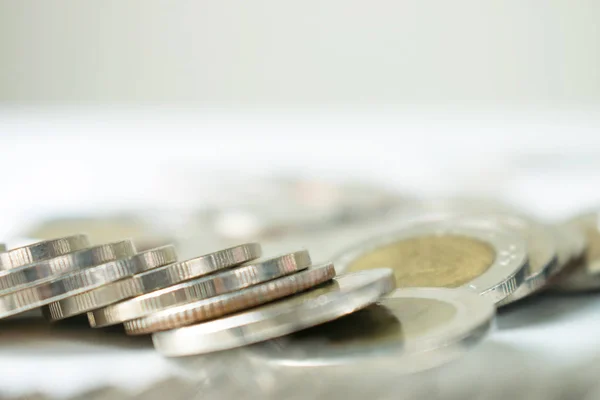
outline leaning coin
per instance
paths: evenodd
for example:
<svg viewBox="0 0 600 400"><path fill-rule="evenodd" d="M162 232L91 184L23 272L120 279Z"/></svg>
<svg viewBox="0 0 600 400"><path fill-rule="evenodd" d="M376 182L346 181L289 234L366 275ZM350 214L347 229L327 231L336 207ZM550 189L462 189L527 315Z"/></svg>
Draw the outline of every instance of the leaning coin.
<svg viewBox="0 0 600 400"><path fill-rule="evenodd" d="M308 291L282 300L215 320L171 330L154 333L152 337L155 348L165 356L182 356L206 353L238 347L275 338L336 319L366 307L394 289L395 283L393 272L388 268L341 275L330 282Z"/></svg>
<svg viewBox="0 0 600 400"><path fill-rule="evenodd" d="M134 245L130 240L123 241L92 247L67 254L46 260L7 270L0 270L0 296L4 292L20 290L26 287L34 286L47 280L66 273L133 256L136 252Z"/></svg>
<svg viewBox="0 0 600 400"><path fill-rule="evenodd" d="M458 224L482 228L501 229L506 229L514 232L525 240L529 263L525 275L523 283L512 293L498 304L505 305L523 298L537 291L547 283L550 277L558 272L557 242L553 227L549 226L528 218L514 215L485 213L471 216L463 216L453 221Z"/></svg>
<svg viewBox="0 0 600 400"><path fill-rule="evenodd" d="M414 226L389 234L377 237L356 245L334 258L334 263L340 271L355 271L386 267L393 268L398 287L466 287L490 298L497 303L501 301L514 291L523 281L527 265L527 256L524 240L504 230L475 228L440 222Z"/></svg>
<svg viewBox="0 0 600 400"><path fill-rule="evenodd" d="M136 264L130 259L121 259L64 275L38 285L0 296L0 319L52 303L73 295L75 295L130 276L136 273Z"/></svg>
<svg viewBox="0 0 600 400"><path fill-rule="evenodd" d="M154 313L142 318L123 323L128 334L135 335L146 334L179 327L221 317L228 314L254 307L313 288L318 285L335 278L335 269L332 263L319 266L314 266L300 272L230 293L201 300L180 306L170 308L160 312Z"/></svg>
<svg viewBox="0 0 600 400"><path fill-rule="evenodd" d="M492 302L471 291L460 289L434 288L407 288L396 290L375 304L337 320L284 337L251 347L258 356L276 364L293 366L358 365L363 368L393 363L395 373L410 373L429 368L445 363L459 356L483 339L493 325L495 308Z"/></svg>
<svg viewBox="0 0 600 400"><path fill-rule="evenodd" d="M83 249L89 246L88 238L84 235L74 235L66 237L34 243L30 245L8 250L0 253L0 268L5 270L22 266L66 254Z"/></svg>
<svg viewBox="0 0 600 400"><path fill-rule="evenodd" d="M553 280L552 289L556 291L565 292L580 292L600 289L600 213L596 212L591 212L573 218L566 223L567 226L584 235L587 245L579 258L574 257L573 262L560 274Z"/></svg>
<svg viewBox="0 0 600 400"><path fill-rule="evenodd" d="M55 321L84 313L141 294L141 288L136 284L135 275L130 278L123 279L80 294L71 296L48 305L43 311L47 319L51 321ZM135 272L139 273L173 263L177 261L177 256L174 246L168 245L140 253L132 257L132 262L136 265Z"/></svg>
<svg viewBox="0 0 600 400"><path fill-rule="evenodd" d="M192 280L143 295L96 310L88 314L91 327L102 327L115 324L142 317L172 307L219 295L225 294L274 279L305 269L311 265L311 260L308 252L304 250L264 260L254 262L198 279Z"/></svg>

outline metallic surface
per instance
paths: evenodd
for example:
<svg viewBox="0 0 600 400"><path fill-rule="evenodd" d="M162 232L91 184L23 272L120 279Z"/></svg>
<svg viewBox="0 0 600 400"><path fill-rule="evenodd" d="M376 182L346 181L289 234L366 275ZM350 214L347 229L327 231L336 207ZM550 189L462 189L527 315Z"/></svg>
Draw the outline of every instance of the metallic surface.
<svg viewBox="0 0 600 400"><path fill-rule="evenodd" d="M55 279L47 281L39 285L0 296L0 318L3 318L52 303L73 295L75 295L130 276L135 273L135 266L131 259L122 259L92 267L79 271L60 276Z"/></svg>
<svg viewBox="0 0 600 400"><path fill-rule="evenodd" d="M488 213L461 217L453 220L457 223L482 228L510 230L525 240L529 262L524 281L518 288L499 304L505 305L523 298L535 292L544 286L552 276L558 272L557 243L554 228L531 219L515 215Z"/></svg>
<svg viewBox="0 0 600 400"><path fill-rule="evenodd" d="M335 277L335 269L332 263L319 266L314 266L300 272L234 292L175 307L124 323L126 332L133 335L146 334L158 331L176 328L216 318L239 311L254 307L310 289Z"/></svg>
<svg viewBox="0 0 600 400"><path fill-rule="evenodd" d="M284 276L305 269L311 265L309 253L305 250L300 251L244 265L198 279L196 279L142 295L137 297L96 310L88 314L91 327L102 327L119 323L138 318L172 307L203 299L228 293Z"/></svg>
<svg viewBox="0 0 600 400"><path fill-rule="evenodd" d="M553 282L552 289L556 291L565 292L582 292L596 290L600 289L600 213L596 212L590 212L573 218L564 225L583 235L587 245L579 257L575 256L570 264ZM576 239L575 246L576 250L581 240L575 236L571 236Z"/></svg>
<svg viewBox="0 0 600 400"><path fill-rule="evenodd" d="M238 347L278 337L330 321L364 308L374 303L382 296L392 291L395 286L395 280L391 269L379 269L339 275L330 282L307 292L263 306L208 322L156 333L152 337L155 348L165 356L181 356L206 353Z"/></svg>
<svg viewBox="0 0 600 400"><path fill-rule="evenodd" d="M494 320L495 308L492 302L470 291L462 289L428 288L407 288L396 290L375 304L337 320L302 331L289 336L260 344L253 347L257 354L271 362L293 366L353 365L362 368L386 362L394 362L394 372L408 373L439 365L457 357L479 342L489 332Z"/></svg>
<svg viewBox="0 0 600 400"><path fill-rule="evenodd" d="M434 257L421 263L411 262L408 269L405 268L404 260L391 257L378 264L368 265L369 268L383 268L388 267L393 269L399 286L402 288L404 276L408 281L419 282L419 286L432 286L453 287L458 283L466 282L459 286L468 288L488 297L497 304L517 289L523 281L527 266L527 254L524 241L504 230L496 229L485 229L462 226L457 224L437 222L414 226L392 233L380 236L353 246L333 259L338 271L348 271L357 260L382 248L416 238L430 238L419 246L414 247L415 256ZM439 242L431 241L431 237L448 238L459 237L470 240L469 244L479 256L481 260L487 260L486 252L479 243L486 243L493 251L495 256L490 259L491 263L485 268L478 263L465 266L462 262L465 253L461 252L445 259L439 259L430 247ZM427 265L427 270L421 270L421 265ZM418 253L424 247L429 250ZM421 276L417 278L411 278L416 274ZM451 243L446 242L446 248ZM473 274L479 270L479 275Z"/></svg>
<svg viewBox="0 0 600 400"><path fill-rule="evenodd" d="M80 314L141 294L141 288L135 282L134 277L114 282L80 294L71 296L50 304L44 308L44 313L47 319L54 321ZM139 273L173 263L177 261L177 256L174 246L169 245L143 252L131 257L131 261L134 265L135 273Z"/></svg>
<svg viewBox="0 0 600 400"><path fill-rule="evenodd" d="M137 252L131 240L123 241L96 246L89 248L31 264L6 270L0 270L0 291L13 291L36 285L41 283L45 280L50 279L62 274L133 256Z"/></svg>
<svg viewBox="0 0 600 400"><path fill-rule="evenodd" d="M30 245L8 250L0 253L0 270L5 270L22 266L60 256L79 250L83 249L89 246L88 238L84 235L75 235L71 236L34 243Z"/></svg>

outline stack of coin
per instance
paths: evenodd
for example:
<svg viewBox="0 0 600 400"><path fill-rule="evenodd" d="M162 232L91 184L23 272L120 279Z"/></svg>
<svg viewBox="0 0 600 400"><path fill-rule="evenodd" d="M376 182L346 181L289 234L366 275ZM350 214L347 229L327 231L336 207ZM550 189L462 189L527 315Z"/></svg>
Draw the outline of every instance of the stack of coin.
<svg viewBox="0 0 600 400"><path fill-rule="evenodd" d="M261 246L256 243L243 244L179 262L174 247L169 245L137 253L132 241L127 240L90 247L86 235L76 235L0 252L0 319L40 308L47 319L54 322L86 313L91 326L97 328L124 323L126 332L133 335L152 334L156 348L165 355L171 356L203 353L232 348L274 338L335 319L369 306L394 289L393 272L387 268L335 277L334 264L313 265L309 252L302 250L263 259Z"/></svg>

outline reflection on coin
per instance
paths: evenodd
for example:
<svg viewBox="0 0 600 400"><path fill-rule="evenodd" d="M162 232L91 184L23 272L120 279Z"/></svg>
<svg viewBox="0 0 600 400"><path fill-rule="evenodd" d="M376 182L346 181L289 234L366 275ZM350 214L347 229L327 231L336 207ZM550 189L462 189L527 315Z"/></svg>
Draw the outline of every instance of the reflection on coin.
<svg viewBox="0 0 600 400"><path fill-rule="evenodd" d="M74 295L50 304L44 311L46 318L51 321L54 321L66 318L109 305L133 296L140 294L139 287L133 277L111 283L89 291L76 295ZM135 255L131 259L135 267L136 274L176 262L177 258L176 252L173 246L169 245L158 248L149 250Z"/></svg>
<svg viewBox="0 0 600 400"><path fill-rule="evenodd" d="M88 238L84 235L75 235L66 237L39 242L34 243L30 245L8 250L0 253L0 270L5 270L20 267L29 264L70 253L79 250L83 249L89 246Z"/></svg>
<svg viewBox="0 0 600 400"><path fill-rule="evenodd" d="M292 253L260 261L256 261L228 270L178 284L99 309L88 314L90 325L94 327L102 327L119 323L138 318L175 306L231 292L297 272L311 265L311 260L307 250Z"/></svg>
<svg viewBox="0 0 600 400"><path fill-rule="evenodd" d="M396 290L375 304L357 312L334 321L299 332L289 336L263 343L253 347L257 354L275 363L296 366L310 366L351 364L366 368L371 364L378 364L386 361L393 362L395 372L411 372L441 364L459 355L481 340L490 329L495 315L495 308L492 302L468 290L435 288L407 288Z"/></svg>
<svg viewBox="0 0 600 400"><path fill-rule="evenodd" d="M163 330L176 328L216 318L276 300L314 287L331 279L335 276L335 269L331 263L320 266L313 266L303 271L244 289L230 293L167 309L136 320L125 322L125 329L128 334L145 334Z"/></svg>
<svg viewBox="0 0 600 400"><path fill-rule="evenodd" d="M165 356L181 356L206 353L233 348L278 337L333 320L361 309L376 302L380 297L392 291L395 285L392 271L388 269L373 270L341 275L329 283L304 293L246 311L211 321L167 331L157 332L152 335L155 348Z"/></svg>
<svg viewBox="0 0 600 400"><path fill-rule="evenodd" d="M568 292L574 292L595 290L600 289L600 213L592 212L575 217L567 222L566 226L584 235L584 240L587 244L580 258L574 257L573 262L560 274L556 278L553 282L552 289L557 291ZM581 241L574 236L576 242L575 247L578 247L577 243Z"/></svg>
<svg viewBox="0 0 600 400"><path fill-rule="evenodd" d="M466 287L490 298L495 302L500 302L516 289L522 283L527 265L527 257L524 241L505 231L461 226L455 224L439 223L430 223L412 227L372 239L354 246L334 259L334 263L340 271L354 271L388 267L394 270L398 287Z"/></svg>
<svg viewBox="0 0 600 400"><path fill-rule="evenodd" d="M501 214L479 214L470 216L464 216L448 222L481 228L510 230L525 240L529 262L524 281L518 288L505 299L501 301L500 305L508 304L525 297L538 290L545 285L550 277L557 272L557 245L554 228L530 219L513 215Z"/></svg>
<svg viewBox="0 0 600 400"><path fill-rule="evenodd" d="M36 285L62 274L77 270L82 269L120 259L129 257L134 255L136 250L132 242L128 240L96 246L20 267L13 268L3 271L0 270L0 291L13 291Z"/></svg>

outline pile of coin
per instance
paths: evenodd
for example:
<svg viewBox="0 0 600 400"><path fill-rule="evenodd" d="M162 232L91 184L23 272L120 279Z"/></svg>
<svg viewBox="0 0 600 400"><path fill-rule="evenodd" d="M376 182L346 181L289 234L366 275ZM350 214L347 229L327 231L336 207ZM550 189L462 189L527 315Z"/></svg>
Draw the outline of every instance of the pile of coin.
<svg viewBox="0 0 600 400"><path fill-rule="evenodd" d="M169 245L137 253L132 242L128 240L91 247L83 234L41 242L0 253L0 319L41 307L46 318L52 322L87 313L91 327L98 328L124 323L126 332L131 335L152 334L155 347L162 353L169 356L197 354L232 348L270 339L338 318L374 303L394 288L394 278L390 269L357 272L336 277L332 263L313 265L308 251L302 250L269 258L261 258L261 246L256 243L243 244L184 261L178 261L174 247Z"/></svg>
<svg viewBox="0 0 600 400"><path fill-rule="evenodd" d="M544 290L576 291L600 288L600 229L596 212L558 224L545 223L510 210L481 211L466 207L425 212L387 233L371 234L368 239L336 253L332 263L314 264L307 250L292 251L275 257L263 257L259 243L242 244L179 262L172 244L138 253L130 240L92 246L84 234L43 241L19 248L0 250L0 319L38 308L51 323L86 313L92 328L123 324L127 335L151 334L156 350L169 357L215 352L262 342L247 348L250 354L277 364L298 365L344 365L360 359L360 363L400 362L395 369L413 372L451 360L482 339L491 328L497 309Z"/></svg>

